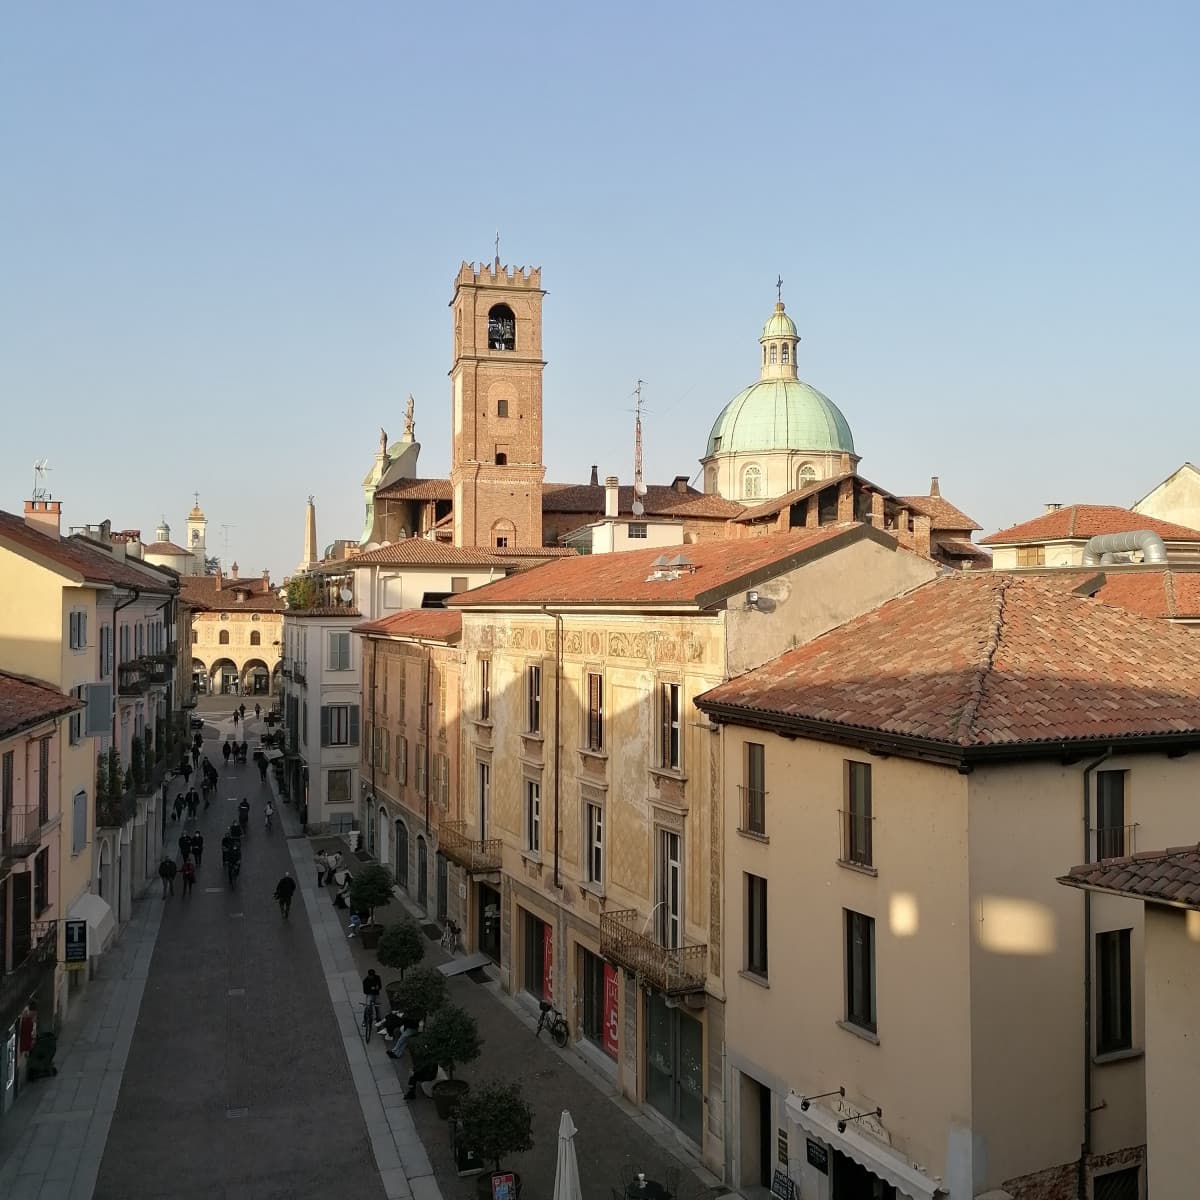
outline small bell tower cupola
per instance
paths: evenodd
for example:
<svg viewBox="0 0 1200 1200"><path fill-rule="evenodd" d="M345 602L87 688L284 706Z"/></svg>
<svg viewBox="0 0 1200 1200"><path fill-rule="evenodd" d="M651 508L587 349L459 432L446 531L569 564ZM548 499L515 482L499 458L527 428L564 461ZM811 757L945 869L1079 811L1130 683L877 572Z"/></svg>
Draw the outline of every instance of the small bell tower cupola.
<svg viewBox="0 0 1200 1200"><path fill-rule="evenodd" d="M164 515L157 526L155 532L155 542L170 542L170 527Z"/></svg>
<svg viewBox="0 0 1200 1200"><path fill-rule="evenodd" d="M193 558L192 573L202 576L205 572L206 550L206 536L207 518L199 506L198 493L194 493L194 508L189 512L186 524L187 534L187 548Z"/></svg>
<svg viewBox="0 0 1200 1200"><path fill-rule="evenodd" d="M786 313L782 297L782 277L777 279L777 300L772 314L764 326L760 337L761 353L761 380L797 380L797 357L799 337L795 324Z"/></svg>

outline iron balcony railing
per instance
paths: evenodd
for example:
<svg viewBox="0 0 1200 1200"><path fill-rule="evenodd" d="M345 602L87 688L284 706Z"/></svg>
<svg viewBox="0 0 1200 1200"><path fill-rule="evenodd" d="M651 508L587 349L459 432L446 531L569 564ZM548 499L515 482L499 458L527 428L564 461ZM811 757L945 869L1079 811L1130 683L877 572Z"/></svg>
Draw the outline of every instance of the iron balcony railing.
<svg viewBox="0 0 1200 1200"><path fill-rule="evenodd" d="M118 694L122 696L134 696L141 695L146 691L148 684L144 667L142 663L135 661L129 661L121 664L118 668Z"/></svg>
<svg viewBox="0 0 1200 1200"><path fill-rule="evenodd" d="M53 975L57 959L57 920L31 923L27 950L9 973L0 976L0 1028L8 1028L38 991L49 976ZM14 944L18 943L18 931L14 929L12 933Z"/></svg>
<svg viewBox="0 0 1200 1200"><path fill-rule="evenodd" d="M14 807L7 812L0 823L0 864L7 865L23 859L36 852L40 844L40 832L43 822L37 805L23 807Z"/></svg>
<svg viewBox="0 0 1200 1200"><path fill-rule="evenodd" d="M502 839L472 839L466 829L466 823L462 821L440 823L438 834L438 848L443 855L463 867L470 873L486 873L501 870L503 844Z"/></svg>
<svg viewBox="0 0 1200 1200"><path fill-rule="evenodd" d="M853 810L840 810L841 842L840 861L857 866L873 867L873 817Z"/></svg>
<svg viewBox="0 0 1200 1200"><path fill-rule="evenodd" d="M304 670L298 667L293 669L292 676L295 683L302 686L306 686L306 676Z"/></svg>
<svg viewBox="0 0 1200 1200"><path fill-rule="evenodd" d="M739 785L738 789L741 802L741 823L739 827L741 831L765 836L765 806L768 792L761 788Z"/></svg>
<svg viewBox="0 0 1200 1200"><path fill-rule="evenodd" d="M601 915L600 946L602 956L669 995L685 994L704 990L707 965L707 944L665 947L642 931L648 924L647 919L635 909L610 911Z"/></svg>
<svg viewBox="0 0 1200 1200"><path fill-rule="evenodd" d="M1139 826L1135 823L1131 825L1091 828L1093 858L1097 860L1128 857L1136 852L1136 831Z"/></svg>

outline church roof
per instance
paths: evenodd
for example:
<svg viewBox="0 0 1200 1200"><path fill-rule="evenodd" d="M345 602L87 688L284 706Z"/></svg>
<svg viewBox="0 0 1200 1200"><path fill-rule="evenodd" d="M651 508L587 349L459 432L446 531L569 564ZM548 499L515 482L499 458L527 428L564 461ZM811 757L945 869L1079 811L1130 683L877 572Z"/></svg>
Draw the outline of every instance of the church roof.
<svg viewBox="0 0 1200 1200"><path fill-rule="evenodd" d="M190 556L190 551L170 541L157 541L144 547L144 553L165 556Z"/></svg>
<svg viewBox="0 0 1200 1200"><path fill-rule="evenodd" d="M768 451L855 452L852 433L845 418L833 401L810 385L798 379L761 379L737 394L719 414L710 431L706 455Z"/></svg>

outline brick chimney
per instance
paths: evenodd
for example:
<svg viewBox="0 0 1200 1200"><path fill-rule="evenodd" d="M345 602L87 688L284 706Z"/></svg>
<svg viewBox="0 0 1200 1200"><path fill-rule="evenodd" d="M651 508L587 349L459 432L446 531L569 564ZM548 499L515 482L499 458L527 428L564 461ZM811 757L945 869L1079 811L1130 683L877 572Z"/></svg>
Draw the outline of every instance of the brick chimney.
<svg viewBox="0 0 1200 1200"><path fill-rule="evenodd" d="M218 592L222 589L223 583L223 578L220 566L218 565L214 573L215 583L215 588Z"/></svg>
<svg viewBox="0 0 1200 1200"><path fill-rule="evenodd" d="M262 572L262 581L263 579L264 590L269 590L270 584L269 569L264 568Z"/></svg>
<svg viewBox="0 0 1200 1200"><path fill-rule="evenodd" d="M235 560L232 564L231 569L231 579L235 581L238 579L239 569L238 563Z"/></svg>
<svg viewBox="0 0 1200 1200"><path fill-rule="evenodd" d="M619 481L616 475L605 477L605 518L616 518L619 514Z"/></svg>
<svg viewBox="0 0 1200 1200"><path fill-rule="evenodd" d="M590 475L590 486L599 486L598 467L597 465L592 465Z"/></svg>
<svg viewBox="0 0 1200 1200"><path fill-rule="evenodd" d="M940 497L940 485L938 476L932 475L929 495L932 497Z"/></svg>
<svg viewBox="0 0 1200 1200"><path fill-rule="evenodd" d="M27 500L24 504L24 521L31 528L54 537L61 537L61 502L50 500Z"/></svg>

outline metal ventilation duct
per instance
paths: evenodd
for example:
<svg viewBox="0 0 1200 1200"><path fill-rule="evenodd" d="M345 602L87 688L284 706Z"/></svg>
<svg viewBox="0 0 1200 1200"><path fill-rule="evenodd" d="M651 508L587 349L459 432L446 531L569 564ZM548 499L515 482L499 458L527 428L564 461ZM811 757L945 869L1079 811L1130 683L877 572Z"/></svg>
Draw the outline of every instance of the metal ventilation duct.
<svg viewBox="0 0 1200 1200"><path fill-rule="evenodd" d="M1094 536L1085 544L1082 561L1084 566L1107 565L1113 563L1115 553L1141 550L1145 564L1165 565L1167 561L1165 544L1160 536L1148 529L1128 532Z"/></svg>

